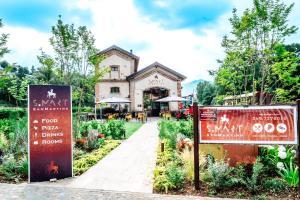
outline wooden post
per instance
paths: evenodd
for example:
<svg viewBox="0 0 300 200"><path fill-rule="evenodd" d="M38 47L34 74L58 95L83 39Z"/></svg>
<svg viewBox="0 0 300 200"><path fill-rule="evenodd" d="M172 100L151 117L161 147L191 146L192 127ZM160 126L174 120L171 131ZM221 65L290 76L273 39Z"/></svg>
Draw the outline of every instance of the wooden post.
<svg viewBox="0 0 300 200"><path fill-rule="evenodd" d="M164 152L164 142L161 142L161 152Z"/></svg>
<svg viewBox="0 0 300 200"><path fill-rule="evenodd" d="M300 99L299 99L295 102L297 102L297 136L298 142L296 143L298 143L297 147L298 161L298 167L300 167ZM298 189L299 194L300 192L300 182L299 180Z"/></svg>
<svg viewBox="0 0 300 200"><path fill-rule="evenodd" d="M198 115L198 105L195 101L193 104L193 115L194 133L194 179L195 189L198 190L200 189L199 170L199 129L198 124L199 126Z"/></svg>

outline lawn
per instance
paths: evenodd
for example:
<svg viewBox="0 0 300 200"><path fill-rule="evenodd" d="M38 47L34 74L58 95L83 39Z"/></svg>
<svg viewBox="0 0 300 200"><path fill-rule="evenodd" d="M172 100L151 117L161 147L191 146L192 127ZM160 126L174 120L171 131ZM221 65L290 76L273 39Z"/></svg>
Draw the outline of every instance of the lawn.
<svg viewBox="0 0 300 200"><path fill-rule="evenodd" d="M125 123L126 135L126 139L127 139L143 125L141 122L127 122Z"/></svg>

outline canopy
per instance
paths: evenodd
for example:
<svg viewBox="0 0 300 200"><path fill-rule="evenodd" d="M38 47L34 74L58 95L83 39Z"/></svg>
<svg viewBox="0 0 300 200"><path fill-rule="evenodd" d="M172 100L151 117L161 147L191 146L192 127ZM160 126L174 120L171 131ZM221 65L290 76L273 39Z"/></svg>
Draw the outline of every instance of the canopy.
<svg viewBox="0 0 300 200"><path fill-rule="evenodd" d="M131 103L131 102L130 100L126 98L112 97L110 98L108 98L100 100L101 101L97 103Z"/></svg>
<svg viewBox="0 0 300 200"><path fill-rule="evenodd" d="M170 96L157 100L155 101L157 102L176 102L189 101L189 100L184 98L173 95L174 96Z"/></svg>

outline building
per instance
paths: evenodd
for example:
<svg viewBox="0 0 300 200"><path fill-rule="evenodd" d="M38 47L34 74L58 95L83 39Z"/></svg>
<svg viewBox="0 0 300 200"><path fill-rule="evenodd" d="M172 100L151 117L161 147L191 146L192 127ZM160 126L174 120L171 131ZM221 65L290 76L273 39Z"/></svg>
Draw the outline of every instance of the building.
<svg viewBox="0 0 300 200"><path fill-rule="evenodd" d="M157 116L161 110L166 109L173 111L178 111L178 103L173 102L171 103L161 103L155 102L155 100L168 96L174 95L181 96L181 82L187 77L157 62L156 62L138 71L139 57L133 54L132 51L127 51L117 46L114 45L100 52L99 55L104 55L105 59L100 63L100 67L110 67L110 73L107 73L100 82L95 85L95 97L96 103L105 98L115 97L128 98L131 102L130 107L130 111L135 112L140 112L145 110L149 110L153 116Z"/></svg>
<svg viewBox="0 0 300 200"><path fill-rule="evenodd" d="M224 105L228 106L241 105L259 105L260 99L260 92L251 92L253 93L239 94L241 95L226 96L224 99ZM267 93L263 93L263 101L262 105L269 105L272 103L272 99L273 97L271 94Z"/></svg>

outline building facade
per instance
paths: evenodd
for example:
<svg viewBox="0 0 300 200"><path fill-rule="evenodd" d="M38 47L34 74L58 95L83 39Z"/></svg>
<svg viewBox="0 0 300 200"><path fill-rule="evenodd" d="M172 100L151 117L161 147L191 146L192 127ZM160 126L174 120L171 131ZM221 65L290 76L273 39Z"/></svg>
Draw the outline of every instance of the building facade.
<svg viewBox="0 0 300 200"><path fill-rule="evenodd" d="M105 67L110 67L110 72L106 74L100 82L95 85L95 95L96 103L103 99L113 97L119 97L129 99L131 102L130 107L130 111L139 112L146 110L151 110L153 115L157 115L162 109L167 109L171 111L178 111L178 103L173 102L171 103L157 103L156 100L171 95L181 96L181 82L187 77L157 62L156 62L138 71L139 57L119 47L114 45L98 53L105 56L105 58L100 64L100 68Z"/></svg>

